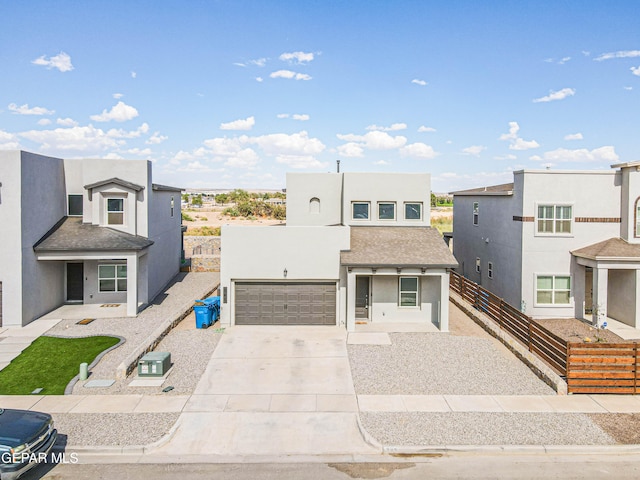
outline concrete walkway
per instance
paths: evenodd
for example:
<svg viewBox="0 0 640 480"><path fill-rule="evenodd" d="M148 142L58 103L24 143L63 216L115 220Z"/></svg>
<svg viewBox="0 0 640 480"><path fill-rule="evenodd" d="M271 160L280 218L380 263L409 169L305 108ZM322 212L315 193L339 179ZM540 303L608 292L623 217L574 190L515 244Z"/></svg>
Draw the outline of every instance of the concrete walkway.
<svg viewBox="0 0 640 480"><path fill-rule="evenodd" d="M170 413L197 414L240 413L284 413L323 414L330 413L353 414L357 412L429 412L433 413L464 412L511 412L574 413L640 413L640 398L632 395L584 395L550 396L527 395L517 396L473 395L401 395L285 394L199 394L178 396L146 395L82 395L52 396L32 395L0 396L0 408L16 408L54 413Z"/></svg>

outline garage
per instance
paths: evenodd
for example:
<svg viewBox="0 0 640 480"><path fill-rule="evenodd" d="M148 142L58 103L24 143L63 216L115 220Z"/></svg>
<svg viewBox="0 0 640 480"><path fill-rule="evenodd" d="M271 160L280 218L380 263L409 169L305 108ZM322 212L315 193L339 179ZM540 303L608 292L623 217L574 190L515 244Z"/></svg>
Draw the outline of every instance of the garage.
<svg viewBox="0 0 640 480"><path fill-rule="evenodd" d="M329 282L235 282L235 325L336 325L336 284Z"/></svg>

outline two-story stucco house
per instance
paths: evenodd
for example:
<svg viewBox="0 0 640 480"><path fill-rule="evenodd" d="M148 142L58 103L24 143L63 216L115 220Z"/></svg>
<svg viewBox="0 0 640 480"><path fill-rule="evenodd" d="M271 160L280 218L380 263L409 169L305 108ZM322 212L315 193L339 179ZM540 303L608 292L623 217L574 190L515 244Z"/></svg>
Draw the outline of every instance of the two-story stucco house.
<svg viewBox="0 0 640 480"><path fill-rule="evenodd" d="M222 324L297 324L340 325L354 331L356 322L415 322L432 323L444 331L448 331L448 270L458 265L437 230L430 227L430 174L335 173L317 174L287 174L287 226L222 226L221 259Z"/></svg>
<svg viewBox="0 0 640 480"><path fill-rule="evenodd" d="M607 316L637 328L640 323L640 162L611 165L613 170L584 171L526 170L514 172L514 183L454 192L454 236L453 249L461 273L535 318L572 317L580 318L595 311L603 317Z"/></svg>
<svg viewBox="0 0 640 480"><path fill-rule="evenodd" d="M181 252L181 226L180 189L152 184L151 162L144 160L66 160L19 151L6 151L0 154L0 326L25 325L46 313L66 303L127 303L127 315L135 316L139 308L155 296L179 272Z"/></svg>

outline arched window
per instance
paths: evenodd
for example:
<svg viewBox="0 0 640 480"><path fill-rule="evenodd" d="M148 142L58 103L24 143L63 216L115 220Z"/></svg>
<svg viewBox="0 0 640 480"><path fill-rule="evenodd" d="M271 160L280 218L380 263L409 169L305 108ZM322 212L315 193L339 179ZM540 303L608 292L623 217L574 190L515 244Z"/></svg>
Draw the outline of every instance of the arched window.
<svg viewBox="0 0 640 480"><path fill-rule="evenodd" d="M634 236L636 237L640 237L640 198L637 198L635 204L634 216L635 222L635 232Z"/></svg>
<svg viewBox="0 0 640 480"><path fill-rule="evenodd" d="M319 214L320 212L320 202L319 198L315 197L314 197L310 199L309 204L309 213L314 214Z"/></svg>

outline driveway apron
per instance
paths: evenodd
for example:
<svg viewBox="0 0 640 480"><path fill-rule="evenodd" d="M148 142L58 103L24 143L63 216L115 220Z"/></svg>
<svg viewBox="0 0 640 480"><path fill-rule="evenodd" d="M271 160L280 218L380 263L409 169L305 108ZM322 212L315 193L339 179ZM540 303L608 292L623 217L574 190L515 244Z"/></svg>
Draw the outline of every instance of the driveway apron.
<svg viewBox="0 0 640 480"><path fill-rule="evenodd" d="M206 370L192 396L184 407L171 440L155 452L179 455L244 455L249 456L341 454L372 454L380 451L364 441L358 427L357 404L346 347L347 331L337 327L291 326L234 326L227 329L210 359Z"/></svg>

